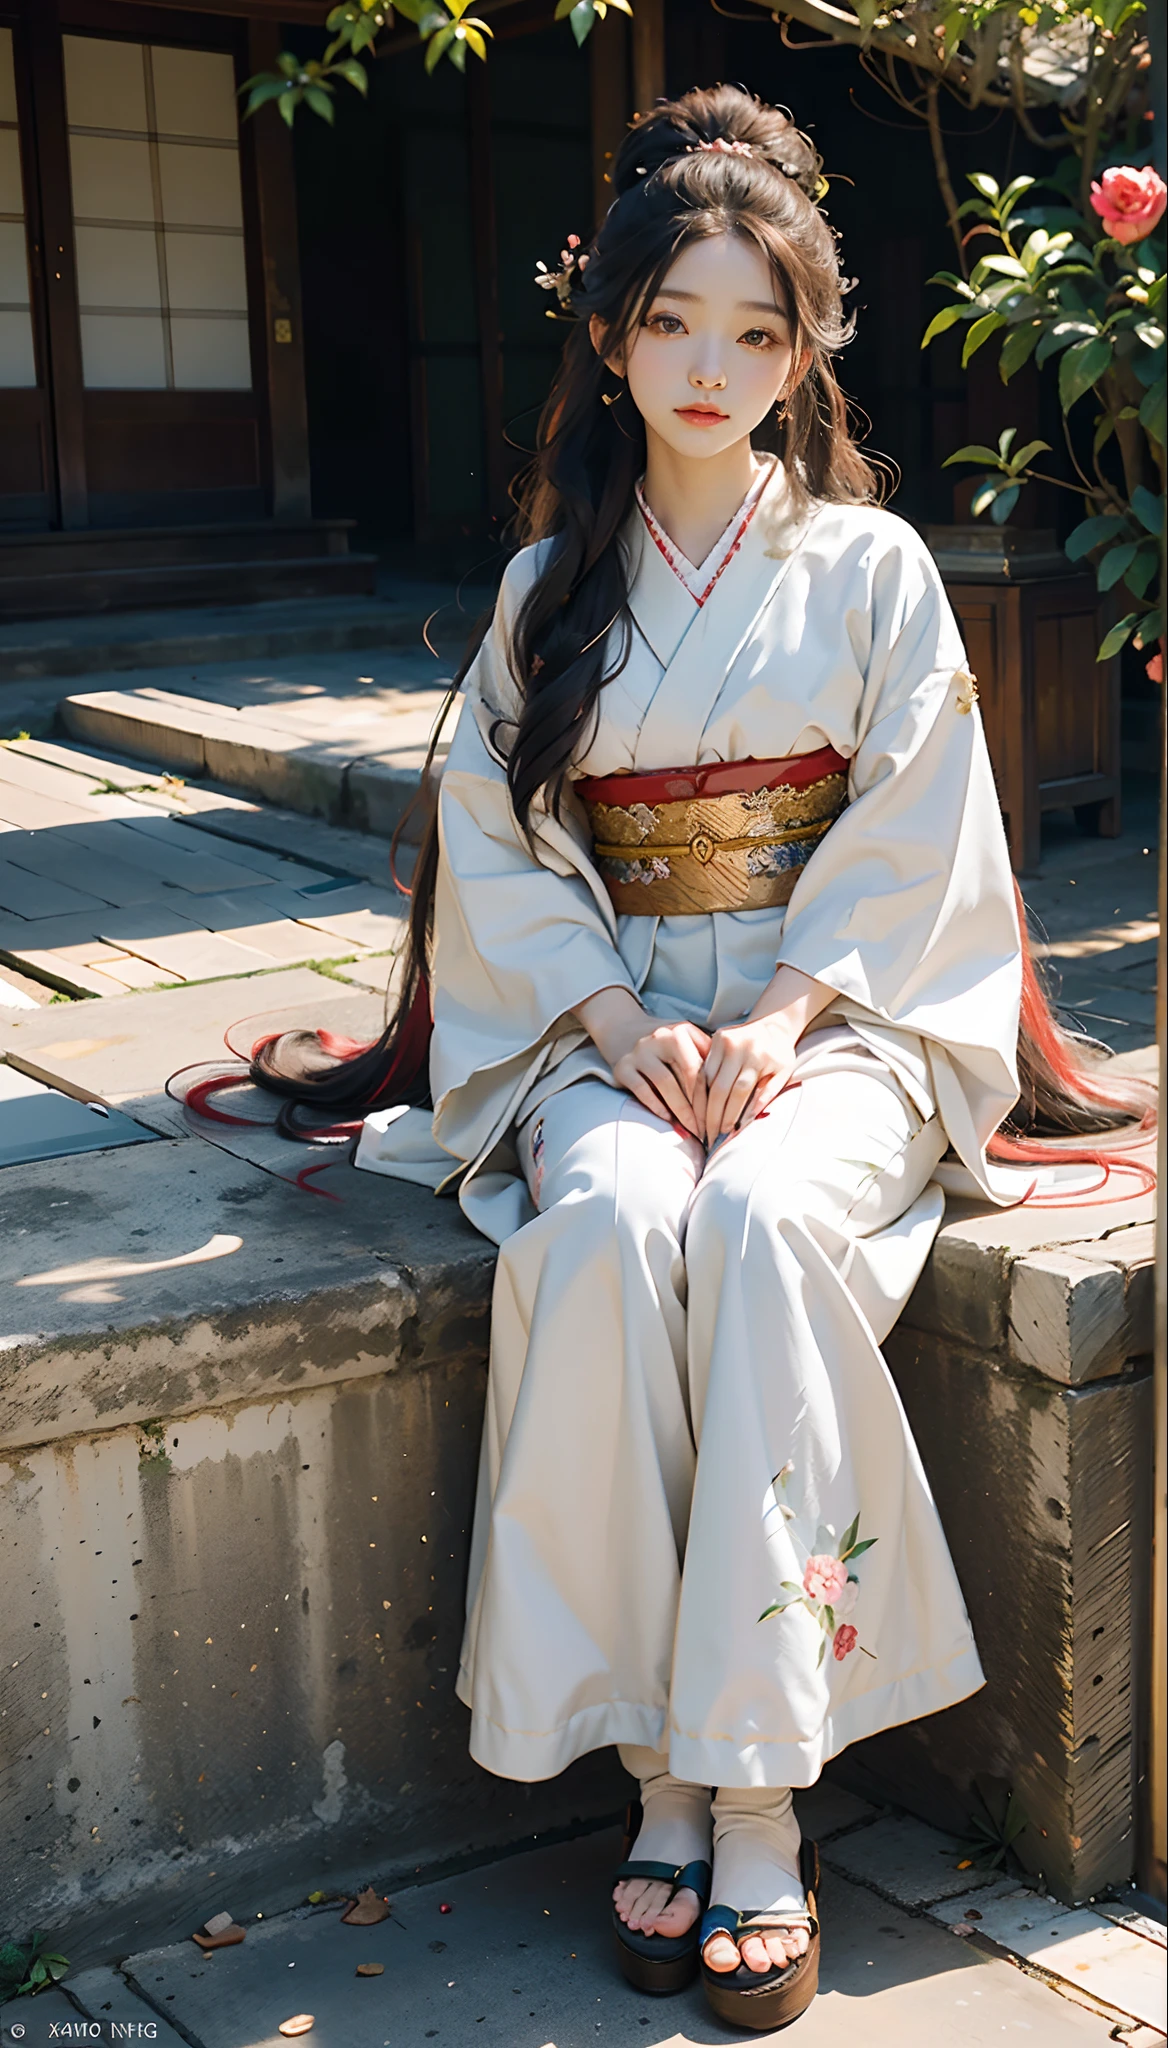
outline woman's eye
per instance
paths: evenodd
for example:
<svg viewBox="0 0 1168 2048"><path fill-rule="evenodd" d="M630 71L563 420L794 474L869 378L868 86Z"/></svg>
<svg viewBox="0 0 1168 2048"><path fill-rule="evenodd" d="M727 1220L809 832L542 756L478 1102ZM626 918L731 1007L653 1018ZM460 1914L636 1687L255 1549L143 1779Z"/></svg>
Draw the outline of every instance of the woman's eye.
<svg viewBox="0 0 1168 2048"><path fill-rule="evenodd" d="M645 324L659 333L675 334L684 332L684 324L678 316L670 313L660 313L652 315Z"/></svg>
<svg viewBox="0 0 1168 2048"><path fill-rule="evenodd" d="M750 347L757 348L763 348L774 344L778 338L770 331L760 328L752 328L744 333L740 338L741 342Z"/></svg>

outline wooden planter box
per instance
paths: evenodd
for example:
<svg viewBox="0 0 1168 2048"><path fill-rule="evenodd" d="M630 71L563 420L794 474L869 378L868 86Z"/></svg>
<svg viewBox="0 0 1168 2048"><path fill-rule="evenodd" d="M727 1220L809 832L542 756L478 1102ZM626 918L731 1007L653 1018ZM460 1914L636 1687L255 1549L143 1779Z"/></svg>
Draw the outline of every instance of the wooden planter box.
<svg viewBox="0 0 1168 2048"><path fill-rule="evenodd" d="M1110 837L1121 833L1119 658L1101 663L1095 657L1106 626L1093 577L1071 572L1052 535L933 527L926 534L960 623L979 690L988 744L1016 871L1034 870L1040 861L1042 812L1055 808L1072 807L1082 829Z"/></svg>

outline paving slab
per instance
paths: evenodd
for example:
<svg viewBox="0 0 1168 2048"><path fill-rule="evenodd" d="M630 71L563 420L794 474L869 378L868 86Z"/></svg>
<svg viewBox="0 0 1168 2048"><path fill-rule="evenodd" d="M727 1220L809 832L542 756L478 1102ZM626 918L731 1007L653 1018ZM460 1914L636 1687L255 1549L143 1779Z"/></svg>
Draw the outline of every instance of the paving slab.
<svg viewBox="0 0 1168 2048"><path fill-rule="evenodd" d="M888 1817L833 1842L825 1858L834 1872L871 1886L900 1905L918 1907L975 1891L994 1883L994 1873L958 1868L963 1855L953 1838L908 1817Z"/></svg>
<svg viewBox="0 0 1168 2048"><path fill-rule="evenodd" d="M328 2048L414 2048L430 2041L453 2048L651 2048L704 2048L745 2038L710 2015L699 1985L669 1999L650 1999L624 1983L613 1960L605 1905L620 1840L607 1831L395 1895L391 1919L367 1930L342 1926L337 1908L304 1911L249 1928L245 1943L204 1960L188 1941L134 1955L124 1965L131 1984L178 2018L199 2048L280 2048L279 2022L299 2011L314 2015L310 2040ZM830 1878L825 1890L821 1991L798 2028L801 2048L919 2048L934 2042L980 2048L1025 2034L1039 2048L1104 2048L1112 2024L996 1958L840 1878ZM382 1962L382 1976L357 1979L359 1961ZM775 2043L790 2037L767 2033L752 2038Z"/></svg>
<svg viewBox="0 0 1168 2048"><path fill-rule="evenodd" d="M383 1005L371 992L337 983L306 968L278 971L237 984L209 984L106 999L100 1006L49 1006L39 1012L0 1012L0 1050L14 1067L51 1086L140 1115L150 1126L173 1130L182 1113L163 1094L169 1076L193 1065L226 1060L225 1030L242 1050L266 1031L325 1026L360 1037L376 1037L383 1026Z"/></svg>
<svg viewBox="0 0 1168 2048"><path fill-rule="evenodd" d="M153 1141L156 1134L117 1111L50 1088L4 1064L0 1068L0 1167Z"/></svg>
<svg viewBox="0 0 1168 2048"><path fill-rule="evenodd" d="M152 2042L166 2048L189 2048L189 2044L156 2009L131 1990L123 1975L116 1968L101 1966L70 1974L67 1980L67 1995L75 2007L101 2032L88 2034L89 2040ZM26 2035L27 2048L37 2048L31 2035Z"/></svg>
<svg viewBox="0 0 1168 2048"><path fill-rule="evenodd" d="M950 1926L972 1928L1028 1962L1084 1990L1151 2027L1168 2028L1168 1984L1162 1945L1087 1909L1071 1909L1023 1887L1005 1883L980 1896L967 1908L963 1901L937 1905L932 1916Z"/></svg>

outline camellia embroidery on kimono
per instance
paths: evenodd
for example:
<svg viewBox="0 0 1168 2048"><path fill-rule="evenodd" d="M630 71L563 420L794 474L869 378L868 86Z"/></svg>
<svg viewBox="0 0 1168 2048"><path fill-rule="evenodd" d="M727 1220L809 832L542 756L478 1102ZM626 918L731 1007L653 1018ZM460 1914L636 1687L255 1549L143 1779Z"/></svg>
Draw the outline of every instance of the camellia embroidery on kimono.
<svg viewBox="0 0 1168 2048"><path fill-rule="evenodd" d="M960 1584L908 1420L881 1348L921 1274L955 1183L993 1202L1026 1197L1061 1131L1109 1172L1115 1146L1148 1115L1146 1094L1084 1061L1050 1013L1029 960L968 657L937 569L916 530L879 505L876 475L853 440L833 362L851 333L818 156L788 116L725 85L658 105L631 128L612 167L612 203L592 240L570 239L559 271L540 273L566 337L492 619L457 678L461 714L440 774L433 739L405 947L386 1032L368 1047L288 1033L255 1049L252 1076L290 1099L282 1128L314 1115L328 1142L356 1134L355 1165L449 1195L497 1250L485 1409L457 1690L481 1768L529 1784L613 1745L636 1786L626 1850L605 1906L618 1967L642 1991L677 1991L698 1971L717 2017L761 2032L796 2019L815 1995L819 1950L816 1849L801 1839L791 1797L849 1744L966 1701L984 1682Z"/></svg>
<svg viewBox="0 0 1168 2048"><path fill-rule="evenodd" d="M862 1555L873 1547L878 1538L859 1539L860 1515L856 1514L838 1543L833 1528L823 1525L818 1526L799 1581L780 1580L781 1597L767 1606L759 1617L760 1623L788 1613L797 1608L808 1613L824 1633L816 1660L822 1665L829 1644L835 1661L840 1663L857 1648L876 1662L876 1654L859 1641L857 1627L848 1620L856 1608L860 1583L854 1567ZM778 1504L787 1536L793 1541L798 1519L785 1499ZM795 1464L789 1459L772 1483L785 1493L795 1470Z"/></svg>

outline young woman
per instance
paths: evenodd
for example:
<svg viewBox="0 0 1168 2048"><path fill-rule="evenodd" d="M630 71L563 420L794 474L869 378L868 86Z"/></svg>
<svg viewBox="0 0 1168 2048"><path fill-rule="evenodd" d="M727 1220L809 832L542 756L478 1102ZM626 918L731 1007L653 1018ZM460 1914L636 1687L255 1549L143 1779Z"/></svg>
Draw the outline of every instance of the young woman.
<svg viewBox="0 0 1168 2048"><path fill-rule="evenodd" d="M462 716L441 783L438 829L418 862L414 959L394 1026L358 1058L289 1079L288 1043L261 1051L256 1075L306 1101L400 1104L432 1023L432 1133L468 1217L499 1244L488 1402L459 1693L471 1711L471 1752L486 1769L523 1782L552 1777L582 1753L613 1743L641 1787L635 1839L614 1891L614 1925L626 1974L645 1989L676 1989L700 1961L709 2001L724 2018L761 2030L797 2016L814 1995L818 1955L814 1852L801 1843L791 1799L848 1743L963 1699L983 1682L966 1612L924 1474L880 1347L918 1277L943 1213L938 1167L948 1149L991 1195L985 1148L1016 1101L1022 945L1003 832L966 657L936 569L913 529L875 506L874 476L850 439L831 359L847 338L836 241L818 206L819 160L786 116L724 86L662 106L632 129L615 166L615 200L593 244L551 281L576 320L545 416L524 514L532 541L509 564L491 628L465 678ZM1026 1096L1083 1128L1105 1098L1082 1077L1069 1095L1057 1031L1043 1012L1044 1048L1028 1047ZM425 1179L416 1113L372 1118L357 1163ZM777 426L778 457L755 453L751 436Z"/></svg>

